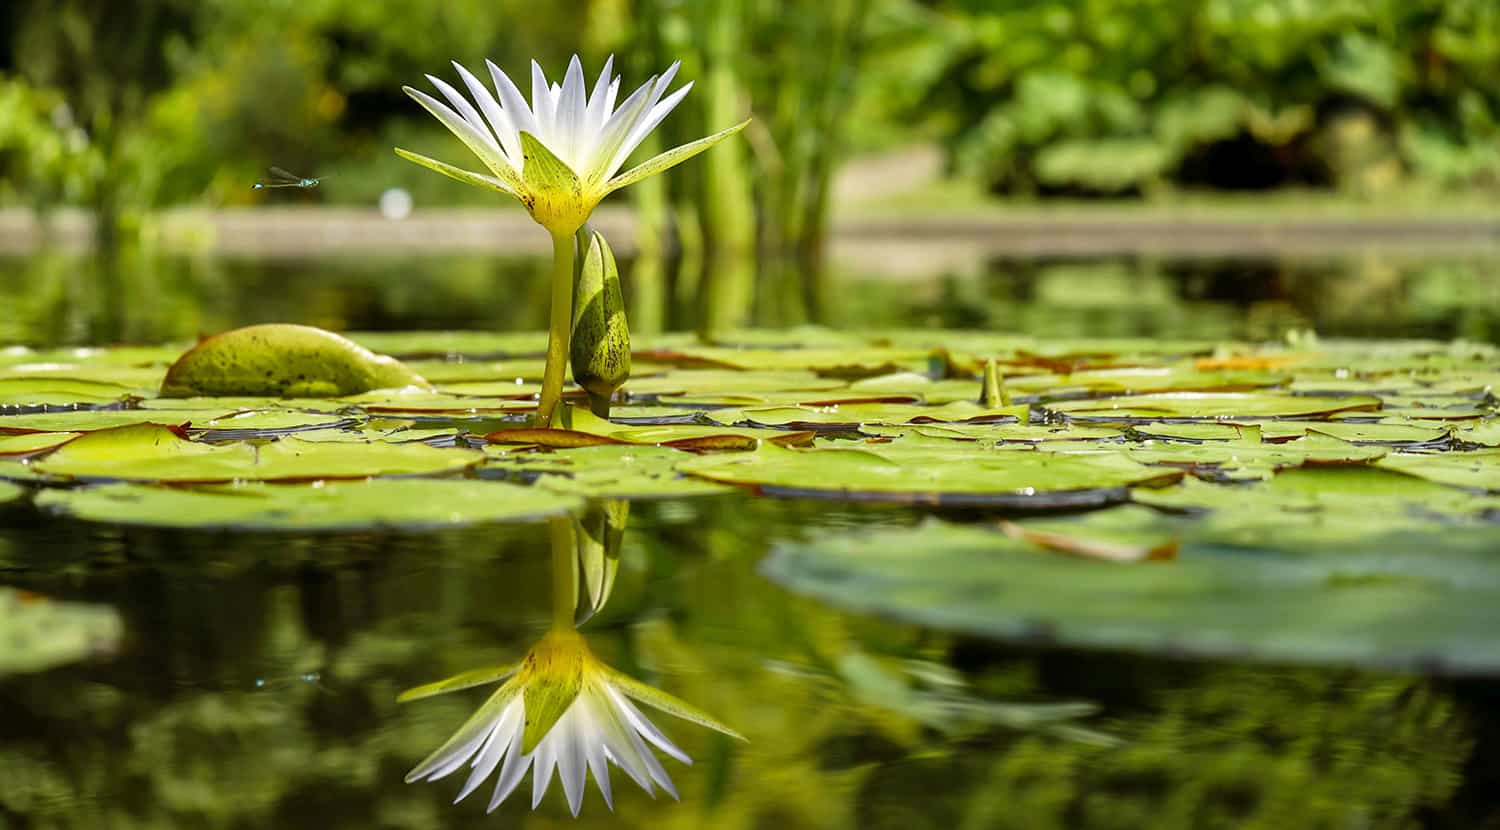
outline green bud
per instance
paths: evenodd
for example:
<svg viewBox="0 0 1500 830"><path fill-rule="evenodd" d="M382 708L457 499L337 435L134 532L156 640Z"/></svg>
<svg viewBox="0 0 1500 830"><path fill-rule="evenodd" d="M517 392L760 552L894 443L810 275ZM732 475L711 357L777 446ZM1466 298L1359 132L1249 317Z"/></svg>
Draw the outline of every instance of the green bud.
<svg viewBox="0 0 1500 830"><path fill-rule="evenodd" d="M572 372L575 381L589 393L592 411L602 417L607 417L610 400L615 392L629 377L631 356L629 336L622 291L615 259L607 242L601 234L586 225L577 235L582 256L578 275L570 353Z"/></svg>

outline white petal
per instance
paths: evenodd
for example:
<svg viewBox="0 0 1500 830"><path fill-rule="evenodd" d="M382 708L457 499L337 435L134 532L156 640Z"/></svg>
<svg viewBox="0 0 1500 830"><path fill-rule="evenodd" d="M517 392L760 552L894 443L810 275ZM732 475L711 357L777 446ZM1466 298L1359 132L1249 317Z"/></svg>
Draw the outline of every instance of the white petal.
<svg viewBox="0 0 1500 830"><path fill-rule="evenodd" d="M691 757L678 747L617 690L612 687L606 686L615 704L628 723L653 744L672 757L685 764L692 765Z"/></svg>
<svg viewBox="0 0 1500 830"><path fill-rule="evenodd" d="M428 74L427 78L448 100L467 123L489 144L498 150L500 147L488 125L480 114L470 102L456 89L438 77Z"/></svg>
<svg viewBox="0 0 1500 830"><path fill-rule="evenodd" d="M680 102L692 88L694 82L689 82L666 99L653 107L651 113L639 122L631 133L625 140L615 157L616 161L607 169L606 180L614 175L634 151L645 139Z"/></svg>
<svg viewBox="0 0 1500 830"><path fill-rule="evenodd" d="M643 761L652 779L676 800L680 799L670 778L659 761L641 739L634 731L627 730L627 738Z"/></svg>
<svg viewBox="0 0 1500 830"><path fill-rule="evenodd" d="M549 785L557 761L558 733L557 724L554 724L553 730L546 735L538 745L533 754L533 788L532 807L533 811L539 805Z"/></svg>
<svg viewBox="0 0 1500 830"><path fill-rule="evenodd" d="M578 705L577 698L562 720L570 720L562 734L557 748L558 758L558 772L570 810L575 818L578 814L581 806L586 780L586 771L584 742L592 738L585 734L583 719L579 718Z"/></svg>
<svg viewBox="0 0 1500 830"><path fill-rule="evenodd" d="M616 77L611 81L606 99L604 110L604 116L607 120L614 111L621 81L621 77Z"/></svg>
<svg viewBox="0 0 1500 830"><path fill-rule="evenodd" d="M498 777L494 794L487 808L487 812L492 812L513 792L524 776L532 761L532 756L522 754L521 743L524 730L524 709L522 715L512 729L504 764Z"/></svg>
<svg viewBox="0 0 1500 830"><path fill-rule="evenodd" d="M422 771L415 771L407 780L413 780L423 778L428 781L434 781L449 775L460 767L471 758L490 734L489 729L478 733L471 739L458 747L438 764L433 767L430 772Z"/></svg>
<svg viewBox="0 0 1500 830"><path fill-rule="evenodd" d="M613 64L613 55L607 58L603 69L590 94L586 108L585 128L592 140L597 138L599 130L608 114L607 105L611 83L611 75Z"/></svg>
<svg viewBox="0 0 1500 830"><path fill-rule="evenodd" d="M596 697L590 697L582 713L585 718L584 728L588 738L584 745L587 765L593 776L609 809L613 810L611 785L609 777L606 745L603 725L597 713L600 703Z"/></svg>
<svg viewBox="0 0 1500 830"><path fill-rule="evenodd" d="M486 64L489 69L500 100L516 131L537 132L536 119L524 96L507 74L491 61L486 60ZM519 135L515 138L519 147Z"/></svg>
<svg viewBox="0 0 1500 830"><path fill-rule="evenodd" d="M585 169L599 181L607 181L612 174L609 163L635 124L646 112L651 90L654 86L654 78L635 91L610 117L602 129L595 146L592 158L585 163Z"/></svg>
<svg viewBox="0 0 1500 830"><path fill-rule="evenodd" d="M489 89L481 81L462 65L454 61L453 65L460 75L466 86L484 114L512 165L519 171L522 157L518 133L508 116Z"/></svg>
<svg viewBox="0 0 1500 830"><path fill-rule="evenodd" d="M649 771L636 748L636 743L631 740L633 734L614 709L609 698L598 698L600 705L596 713L599 725L599 732L607 759L617 765L639 786L654 797L654 789Z"/></svg>
<svg viewBox="0 0 1500 830"><path fill-rule="evenodd" d="M512 703L506 710L475 757L473 765L474 770L453 803L459 802L476 789L493 771L501 759L510 742L518 708Z"/></svg>
<svg viewBox="0 0 1500 830"><path fill-rule="evenodd" d="M546 77L538 63L533 60L531 64L532 76L532 109L537 123L538 137L551 148L554 129L556 107Z"/></svg>
<svg viewBox="0 0 1500 830"><path fill-rule="evenodd" d="M575 53L570 62L559 94L557 113L557 146L548 146L575 171L579 170L580 149L585 142L586 110L585 82L580 61Z"/></svg>

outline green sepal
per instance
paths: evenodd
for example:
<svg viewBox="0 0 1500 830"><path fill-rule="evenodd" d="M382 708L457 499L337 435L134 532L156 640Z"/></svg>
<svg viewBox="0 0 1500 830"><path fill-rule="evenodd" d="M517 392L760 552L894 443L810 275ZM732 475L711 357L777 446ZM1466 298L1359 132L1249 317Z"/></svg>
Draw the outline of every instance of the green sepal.
<svg viewBox="0 0 1500 830"><path fill-rule="evenodd" d="M527 680L523 694L525 715L522 749L523 753L530 753L550 731L579 695L583 684L583 663L587 649L538 645L528 657L524 671ZM570 638L576 638L577 634L569 631Z"/></svg>
<svg viewBox="0 0 1500 830"><path fill-rule="evenodd" d="M749 741L746 737L702 711L682 700L668 693L645 684L617 671L611 669L608 673L609 682L615 685L622 693L635 700L646 704L663 712L743 741Z"/></svg>
<svg viewBox="0 0 1500 830"><path fill-rule="evenodd" d="M400 157L463 183L514 196L516 195L512 189L499 179L463 169L398 147L393 150Z"/></svg>
<svg viewBox="0 0 1500 830"><path fill-rule="evenodd" d="M743 129L751 122L748 118L743 122L714 134L680 146L664 152L611 179L604 187L604 194L609 193L666 170L693 157Z"/></svg>
<svg viewBox="0 0 1500 830"><path fill-rule="evenodd" d="M409 689L398 695L397 702L403 703L461 690L503 681L514 675L521 665L520 661L496 667L486 667L460 673L442 680Z"/></svg>

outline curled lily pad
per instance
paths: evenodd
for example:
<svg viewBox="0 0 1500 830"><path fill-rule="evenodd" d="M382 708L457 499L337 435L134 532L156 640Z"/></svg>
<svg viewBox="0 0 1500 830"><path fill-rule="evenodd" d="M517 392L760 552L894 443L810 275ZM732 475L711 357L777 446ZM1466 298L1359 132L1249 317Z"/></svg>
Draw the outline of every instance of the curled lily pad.
<svg viewBox="0 0 1500 830"><path fill-rule="evenodd" d="M308 484L250 484L179 487L122 483L66 490L48 490L37 497L37 505L89 521L167 527L315 531L392 528L406 530L434 529L490 522L529 520L572 511L582 504L576 497L508 483L450 479L376 479Z"/></svg>
<svg viewBox="0 0 1500 830"><path fill-rule="evenodd" d="M91 432L32 462L32 468L47 475L85 479L190 482L218 482L242 480L300 480L445 473L473 466L482 461L482 453L463 449L441 449L419 444L384 445L377 452L366 446L331 442L309 442L290 437L258 446L238 442L220 446L189 440L181 430L154 423Z"/></svg>
<svg viewBox="0 0 1500 830"><path fill-rule="evenodd" d="M411 387L430 389L429 383L396 360L376 354L346 338L321 329L289 324L266 324L237 329L205 339L178 359L169 369L161 387L161 397L226 396L323 397L351 395L377 389Z"/></svg>
<svg viewBox="0 0 1500 830"><path fill-rule="evenodd" d="M813 496L857 500L1050 508L1106 504L1124 500L1127 486L1169 483L1181 477L1179 472L1142 466L1114 454L1068 455L1018 450L995 450L980 454L926 449L899 451L895 446L859 449L829 448L797 450L765 445L755 452L696 458L677 464L680 471L723 483L751 486L766 494Z"/></svg>
<svg viewBox="0 0 1500 830"><path fill-rule="evenodd" d="M124 628L119 616L113 609L80 603L56 601L40 595L12 588L0 587L0 641L6 645L0 649L0 675L34 672L113 652L118 648Z"/></svg>

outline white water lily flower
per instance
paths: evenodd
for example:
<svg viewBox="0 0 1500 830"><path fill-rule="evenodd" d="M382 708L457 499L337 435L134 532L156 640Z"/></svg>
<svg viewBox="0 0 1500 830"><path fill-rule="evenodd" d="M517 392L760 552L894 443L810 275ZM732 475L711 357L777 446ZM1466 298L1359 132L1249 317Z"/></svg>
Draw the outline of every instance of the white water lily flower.
<svg viewBox="0 0 1500 830"><path fill-rule="evenodd" d="M612 75L613 57L608 59L591 92L587 89L581 63L574 55L561 84L550 83L535 60L531 65L532 100L529 104L515 83L492 62L486 61L494 86L494 92L460 63L453 64L473 100L440 78L427 76L448 103L408 86L403 89L437 118L478 156L492 175L467 171L397 147L399 155L457 180L516 196L542 226L555 233L571 233L581 227L600 200L610 193L687 160L744 127L748 121L661 154L617 176L626 159L684 98L692 86L691 82L666 95L680 65L675 63L617 104L621 78Z"/></svg>
<svg viewBox="0 0 1500 830"><path fill-rule="evenodd" d="M501 680L509 679L446 743L409 773L405 781L437 780L467 765L471 770L455 802L475 791L498 767L499 773L487 811L493 811L516 790L529 768L532 772L532 808L539 806L556 769L573 816L579 815L587 776L591 772L609 808L613 807L608 765L614 764L652 796L658 786L677 799L673 784L651 746L688 765L692 761L631 702L632 698L673 715L743 740L742 736L683 701L625 676L597 661L576 631L565 629L550 632L521 663L495 670L478 670L409 691L399 698L406 701Z"/></svg>

